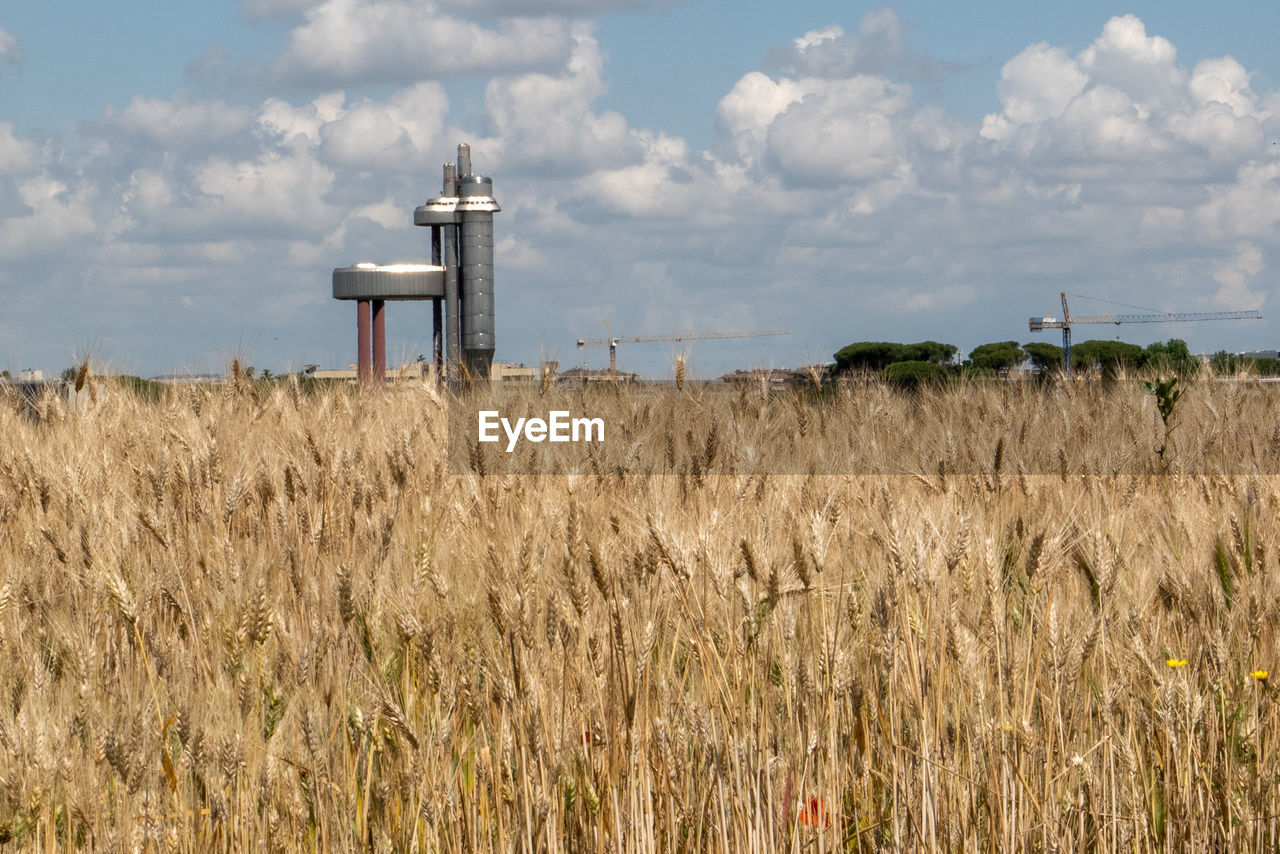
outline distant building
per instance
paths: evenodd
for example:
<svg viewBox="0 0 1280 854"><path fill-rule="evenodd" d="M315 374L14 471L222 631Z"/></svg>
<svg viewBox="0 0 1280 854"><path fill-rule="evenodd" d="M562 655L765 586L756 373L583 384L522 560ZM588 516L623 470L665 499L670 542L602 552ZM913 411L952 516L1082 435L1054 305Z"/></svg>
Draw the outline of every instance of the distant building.
<svg viewBox="0 0 1280 854"><path fill-rule="evenodd" d="M222 374L174 374L149 377L149 381L166 384L175 385L198 384L217 384L225 381L226 377Z"/></svg>
<svg viewBox="0 0 1280 854"><path fill-rule="evenodd" d="M347 369L324 370L315 365L308 365L304 367L303 376L319 380L342 381L356 382L358 378L358 371L356 363L350 363ZM410 365L397 369L389 368L385 370L385 379L390 380L421 380L427 377L431 366L426 362L415 362Z"/></svg>
<svg viewBox="0 0 1280 854"><path fill-rule="evenodd" d="M536 369L520 363L512 363L492 362L490 369L490 380L496 382L524 382L533 383L538 379L538 373Z"/></svg>
<svg viewBox="0 0 1280 854"><path fill-rule="evenodd" d="M721 376L720 381L729 384L746 384L754 386L764 385L769 391L779 391L812 386L816 377L818 383L825 383L829 377L830 366L823 364L794 369L764 369L740 370Z"/></svg>
<svg viewBox="0 0 1280 854"><path fill-rule="evenodd" d="M43 371L39 369L23 369L18 372L18 382L43 382L44 378Z"/></svg>
<svg viewBox="0 0 1280 854"><path fill-rule="evenodd" d="M490 369L489 380L493 382L521 382L534 383L538 377L538 372L536 368L517 363L493 362ZM305 365L303 371L303 376L319 380L358 382L358 366L352 362L347 369L323 370L317 365ZM424 380L432 376L433 365L425 361L413 363L399 369L388 368L385 372L386 380ZM553 376L555 369L554 363L549 363Z"/></svg>
<svg viewBox="0 0 1280 854"><path fill-rule="evenodd" d="M601 382L634 382L639 380L639 375L633 373L617 372L612 372L607 369L601 369L597 370L579 367L559 373L556 380L561 384L576 385L585 385Z"/></svg>

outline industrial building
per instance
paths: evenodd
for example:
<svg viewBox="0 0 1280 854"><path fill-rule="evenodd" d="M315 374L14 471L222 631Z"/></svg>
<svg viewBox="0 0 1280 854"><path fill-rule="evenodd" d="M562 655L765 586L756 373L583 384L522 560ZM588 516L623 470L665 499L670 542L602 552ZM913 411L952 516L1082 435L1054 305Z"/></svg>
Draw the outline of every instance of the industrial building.
<svg viewBox="0 0 1280 854"><path fill-rule="evenodd" d="M470 377L489 379L496 347L493 260L493 214L502 210L493 196L493 179L472 172L469 145L459 143L456 163L444 163L442 193L414 210L413 224L430 228L431 264L380 264L365 262L333 270L333 298L357 302L357 377L361 383L381 383L387 378L385 332L387 301L432 301L432 362L441 374L455 380L464 370Z"/></svg>

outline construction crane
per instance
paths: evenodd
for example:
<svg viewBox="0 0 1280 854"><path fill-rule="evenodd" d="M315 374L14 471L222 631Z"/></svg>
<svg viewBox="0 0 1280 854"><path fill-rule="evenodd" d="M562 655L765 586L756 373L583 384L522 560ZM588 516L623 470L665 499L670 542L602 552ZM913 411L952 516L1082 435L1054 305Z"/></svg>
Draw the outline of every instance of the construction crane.
<svg viewBox="0 0 1280 854"><path fill-rule="evenodd" d="M682 334L634 336L621 337L610 334L605 338L577 339L577 349L608 346L610 359L610 374L616 374L616 354L618 343L674 342L704 340L739 339L787 335L790 331L767 330L765 331L719 332L693 332Z"/></svg>
<svg viewBox="0 0 1280 854"><path fill-rule="evenodd" d="M1068 305L1066 292L1060 292L1063 315L1062 319L1050 317L1033 317L1029 319L1030 331L1061 328L1063 333L1063 367L1066 376L1071 376L1071 326L1083 324L1107 324L1169 322L1192 322L1196 321L1262 319L1259 311L1238 311L1199 313L1169 313L1077 315L1072 317ZM1071 295L1088 299L1098 299L1077 294Z"/></svg>

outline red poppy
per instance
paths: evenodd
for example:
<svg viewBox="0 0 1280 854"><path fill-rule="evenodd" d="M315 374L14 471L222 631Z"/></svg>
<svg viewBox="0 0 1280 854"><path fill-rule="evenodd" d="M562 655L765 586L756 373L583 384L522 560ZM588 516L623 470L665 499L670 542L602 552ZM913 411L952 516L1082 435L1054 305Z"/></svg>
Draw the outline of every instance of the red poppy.
<svg viewBox="0 0 1280 854"><path fill-rule="evenodd" d="M831 827L831 817L827 811L824 803L820 798L814 797L809 800L807 805L802 806L797 817L799 823L805 825Z"/></svg>

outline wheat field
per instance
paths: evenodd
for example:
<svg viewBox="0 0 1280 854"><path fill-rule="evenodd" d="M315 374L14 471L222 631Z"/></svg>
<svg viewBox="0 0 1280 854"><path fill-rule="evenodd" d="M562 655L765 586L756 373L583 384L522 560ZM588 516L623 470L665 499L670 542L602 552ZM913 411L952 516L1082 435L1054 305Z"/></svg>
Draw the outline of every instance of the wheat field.
<svg viewBox="0 0 1280 854"><path fill-rule="evenodd" d="M602 416L628 438L619 456L555 474L507 474L449 453L449 413L467 404L426 384L369 392L234 379L222 386L172 389L149 401L108 380L88 387L73 410L51 396L32 405L0 388L0 849L114 851L660 852L1275 850L1280 843L1276 697L1266 671L1280 673L1277 584L1280 547L1280 421L1266 387L1195 379L1170 434L1179 455L1165 457L1154 402L1131 380L1040 389L1014 383L966 383L909 394L866 380L829 392L637 388L521 391L526 406L562 405ZM1064 424L1060 441L1036 444Z"/></svg>

